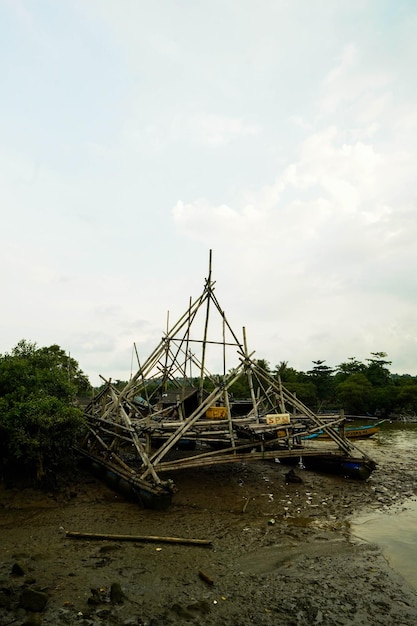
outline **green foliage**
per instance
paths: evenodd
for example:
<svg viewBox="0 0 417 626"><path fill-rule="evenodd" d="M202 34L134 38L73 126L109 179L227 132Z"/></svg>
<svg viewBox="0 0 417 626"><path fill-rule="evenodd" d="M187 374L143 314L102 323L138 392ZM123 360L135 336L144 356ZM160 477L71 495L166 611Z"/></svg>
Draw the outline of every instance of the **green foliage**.
<svg viewBox="0 0 417 626"><path fill-rule="evenodd" d="M77 395L87 392L90 388L88 379L80 369L77 362L66 354L59 346L53 345L49 347L39 348L33 343L21 340L11 352L0 357L1 374L0 379L0 397L6 396L10 399L20 400L40 390L60 399L70 402L74 400Z"/></svg>
<svg viewBox="0 0 417 626"><path fill-rule="evenodd" d="M318 405L317 390L315 384L311 381L307 381L303 382L302 381L298 382L293 382L285 383L285 387L292 393L295 394L298 399L306 405L310 407L314 407Z"/></svg>
<svg viewBox="0 0 417 626"><path fill-rule="evenodd" d="M246 377L241 377L230 386L229 391L235 399L244 399L250 397L250 390L248 382Z"/></svg>
<svg viewBox="0 0 417 626"><path fill-rule="evenodd" d="M369 412L372 395L372 385L365 375L365 374L359 372L353 373L342 382L337 385L336 390L336 396L345 412L356 415L363 415Z"/></svg>
<svg viewBox="0 0 417 626"><path fill-rule="evenodd" d="M403 379L402 384L397 385L396 409L400 412L411 413L416 412L417 406L417 382L407 379Z"/></svg>
<svg viewBox="0 0 417 626"><path fill-rule="evenodd" d="M264 359L259 359L255 361L258 368L266 373L270 373L270 365L268 361Z"/></svg>
<svg viewBox="0 0 417 626"><path fill-rule="evenodd" d="M76 395L89 387L88 379L81 371L76 361L72 359L58 346L39 348L33 343L22 339L10 354L0 355L0 452L3 464L3 474L21 473L34 476L38 481L69 464L72 459L72 449L84 427L84 420L82 412L73 406Z"/></svg>
<svg viewBox="0 0 417 626"><path fill-rule="evenodd" d="M276 364L274 371L274 375L276 378L280 378L282 383L294 383L298 381L299 377L299 373L293 368L288 366L288 361L281 361L277 366Z"/></svg>
<svg viewBox="0 0 417 626"><path fill-rule="evenodd" d="M342 382L346 379L353 374L362 373L366 370L366 365L360 362L354 357L349 357L348 362L343 362L336 367L336 371L335 380L337 384Z"/></svg>
<svg viewBox="0 0 417 626"><path fill-rule="evenodd" d="M318 403L317 408L321 409L324 405L332 403L334 394L334 388L333 369L326 365L324 360L319 360L317 361L313 361L314 365L313 369L307 372L311 377L312 380L315 385L317 393Z"/></svg>
<svg viewBox="0 0 417 626"><path fill-rule="evenodd" d="M417 382L415 377L392 375L389 370L390 363L385 352L372 352L370 357L363 363L352 357L340 364L333 371L324 370L323 361L314 362L317 366L307 374L317 387L319 398L324 402L324 406L330 406L330 392L327 396L323 394L323 387L329 374L327 392L333 385L334 398L339 408L344 408L346 413L359 415L372 414L383 416L391 415L395 413L408 412L412 413L417 411Z"/></svg>
<svg viewBox="0 0 417 626"><path fill-rule="evenodd" d="M386 417L395 412L397 405L397 400L398 392L396 387L392 385L385 386L381 386L373 387L370 409L370 413Z"/></svg>
<svg viewBox="0 0 417 626"><path fill-rule="evenodd" d="M384 358L388 355L384 352L377 352L372 354L372 358L367 359L368 365L366 373L368 378L374 386L385 386L391 382L391 376L387 365L391 365L391 361L388 361Z"/></svg>

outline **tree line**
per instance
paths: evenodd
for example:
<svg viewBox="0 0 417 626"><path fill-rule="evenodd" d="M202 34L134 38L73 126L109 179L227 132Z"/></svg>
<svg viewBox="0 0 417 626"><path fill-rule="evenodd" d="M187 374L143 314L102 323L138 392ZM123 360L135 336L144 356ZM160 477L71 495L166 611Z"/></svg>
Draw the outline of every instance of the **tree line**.
<svg viewBox="0 0 417 626"><path fill-rule="evenodd" d="M73 448L87 427L79 401L80 397L90 396L99 389L92 389L88 378L80 368L78 362L57 345L42 347L22 339L10 352L0 356L0 479L5 480L23 475L35 482L52 483L60 472L73 466ZM318 412L345 410L345 414L391 417L402 413L415 414L417 410L417 376L391 374L386 352L375 352L363 363L353 357L333 368L328 366L324 360L313 361L313 367L306 372L298 371L284 361L272 368L267 360L259 359L256 364L270 375L278 379L305 404ZM249 383L243 375L229 390L237 400L250 397ZM127 381L115 381L115 386L122 389ZM204 384L209 391L212 384L207 378Z"/></svg>
<svg viewBox="0 0 417 626"><path fill-rule="evenodd" d="M389 417L394 418L402 414L413 415L417 412L417 377L406 374L400 375L391 373L389 368L393 362L388 360L386 352L371 352L370 357L363 362L354 357L349 358L335 367L328 366L325 360L312 361L312 368L305 372L290 367L287 361L282 361L273 368L266 359L256 359L256 365L270 376L279 380L306 405L317 412L339 411L343 409L346 414L361 416ZM229 388L234 399L250 398L249 380L244 375ZM149 383L148 390L149 395L153 395L155 390L162 384L168 389L178 386L182 381L161 382L162 380ZM206 377L203 388L211 392L220 376L216 375L211 379ZM126 385L127 381L117 380L113 382L120 391ZM200 385L197 378L188 381L196 386ZM255 379L254 388L256 393L259 386Z"/></svg>
<svg viewBox="0 0 417 626"><path fill-rule="evenodd" d="M336 411L344 410L345 414L384 417L395 417L402 414L415 414L417 410L417 377L406 374L400 375L391 373L389 368L392 362L388 360L386 352L372 352L369 358L362 362L353 357L332 368L323 360L312 361L313 367L306 372L299 371L289 366L288 361L282 361L272 369L268 361L261 359L257 361L258 365L271 375L281 381L289 391L296 394L299 399L317 412ZM238 381L232 389L237 398L248 395L249 390L245 381Z"/></svg>

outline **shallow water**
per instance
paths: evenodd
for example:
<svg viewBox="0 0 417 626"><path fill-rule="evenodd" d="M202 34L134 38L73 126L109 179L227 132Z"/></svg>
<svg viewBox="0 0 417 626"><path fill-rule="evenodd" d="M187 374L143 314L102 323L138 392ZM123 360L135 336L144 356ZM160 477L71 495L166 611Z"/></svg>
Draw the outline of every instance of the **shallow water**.
<svg viewBox="0 0 417 626"><path fill-rule="evenodd" d="M384 512L373 512L355 518L351 524L351 531L353 536L378 545L392 568L400 574L413 588L417 590L417 498L413 497L407 500L400 506ZM398 464L398 472L416 464L417 446L417 424L384 424L377 438L366 443L366 451L372 456L380 458L380 465L386 462Z"/></svg>

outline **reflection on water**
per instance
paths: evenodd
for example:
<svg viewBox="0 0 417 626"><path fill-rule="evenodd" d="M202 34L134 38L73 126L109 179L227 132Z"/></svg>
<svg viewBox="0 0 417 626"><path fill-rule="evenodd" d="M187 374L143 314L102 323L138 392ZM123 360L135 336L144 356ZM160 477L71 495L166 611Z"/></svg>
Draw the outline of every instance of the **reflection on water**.
<svg viewBox="0 0 417 626"><path fill-rule="evenodd" d="M357 518L351 523L352 534L366 541L375 543L380 547L391 566L395 570L417 590L417 499L414 497L407 500L399 510L387 512L374 512ZM399 472L403 468L412 468L415 472L415 462L417 451L417 424L393 424L385 423L381 428L380 434L373 440L366 443L366 452L380 463L397 463Z"/></svg>
<svg viewBox="0 0 417 626"><path fill-rule="evenodd" d="M382 446L387 446L392 447L398 451L401 450L417 450L417 423L402 423L392 422L394 423L385 422L380 426L380 431L375 440L376 443Z"/></svg>

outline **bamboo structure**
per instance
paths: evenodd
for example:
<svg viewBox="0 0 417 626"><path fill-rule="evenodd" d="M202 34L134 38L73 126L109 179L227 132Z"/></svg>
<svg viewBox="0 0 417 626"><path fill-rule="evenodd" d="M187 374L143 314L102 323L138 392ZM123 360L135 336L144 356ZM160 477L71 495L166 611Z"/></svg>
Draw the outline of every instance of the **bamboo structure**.
<svg viewBox="0 0 417 626"><path fill-rule="evenodd" d="M346 473L366 478L375 467L374 462L335 429L342 418L326 423L283 386L281 381L261 368L248 349L245 327L240 340L231 327L214 293L210 253L209 272L202 294L189 304L184 314L166 331L158 345L142 364L135 348L139 368L120 392L109 379L86 408L88 431L78 450L96 470L132 492L144 506L163 507L168 505L176 488L172 476L177 470L204 467L211 465L272 460L286 462L303 458L305 464L321 459L345 468ZM233 400L233 385L245 377L251 395L245 402ZM319 430L324 430L330 436L325 448L303 438ZM212 375L207 367L211 357L221 375ZM211 333L214 314L218 326ZM193 366L199 375L196 379L191 376Z"/></svg>

